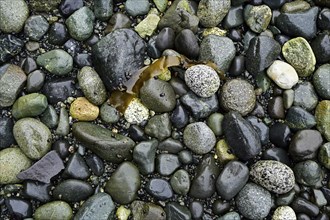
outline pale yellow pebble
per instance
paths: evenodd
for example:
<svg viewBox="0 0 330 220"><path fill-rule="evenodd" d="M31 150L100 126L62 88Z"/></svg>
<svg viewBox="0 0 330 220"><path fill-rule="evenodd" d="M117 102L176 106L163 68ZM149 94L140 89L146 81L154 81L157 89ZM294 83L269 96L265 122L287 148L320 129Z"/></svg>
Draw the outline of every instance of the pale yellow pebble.
<svg viewBox="0 0 330 220"><path fill-rule="evenodd" d="M99 108L91 103L84 97L80 97L71 103L70 110L70 115L73 116L71 117L80 121L92 121L96 119L98 117L99 113Z"/></svg>
<svg viewBox="0 0 330 220"><path fill-rule="evenodd" d="M221 36L223 36L221 37L226 36L227 31L225 30L223 30L217 27L212 27L214 28L207 28L203 31L202 36L205 37L209 35L210 35L214 34L213 35Z"/></svg>
<svg viewBox="0 0 330 220"><path fill-rule="evenodd" d="M229 162L230 161L235 160L237 159L235 155L230 153L228 144L226 142L224 139L222 139L218 141L216 145L216 156L218 160L221 164L225 164Z"/></svg>
<svg viewBox="0 0 330 220"><path fill-rule="evenodd" d="M118 220L127 220L130 215L131 211L123 206L122 204L117 210L116 213L116 217L117 215Z"/></svg>

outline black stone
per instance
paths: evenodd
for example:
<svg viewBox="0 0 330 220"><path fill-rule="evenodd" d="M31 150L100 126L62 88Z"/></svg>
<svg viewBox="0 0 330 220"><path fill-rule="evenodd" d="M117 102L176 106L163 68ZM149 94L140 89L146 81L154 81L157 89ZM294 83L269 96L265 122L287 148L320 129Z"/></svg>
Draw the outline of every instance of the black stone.
<svg viewBox="0 0 330 220"><path fill-rule="evenodd" d="M30 57L27 57L22 60L20 65L23 70L26 74L28 74L37 69L37 65L34 59Z"/></svg>
<svg viewBox="0 0 330 220"><path fill-rule="evenodd" d="M157 48L156 44L156 40L157 36L154 36L150 38L147 45L147 52L148 56L149 56L154 59L161 57L161 51Z"/></svg>
<svg viewBox="0 0 330 220"><path fill-rule="evenodd" d="M52 80L46 82L43 87L42 93L47 96L47 99L50 104L56 104L57 102L61 102L65 101L68 97L73 97L77 94L76 89L74 83L75 83L74 79L69 77L70 78L50 79Z"/></svg>
<svg viewBox="0 0 330 220"><path fill-rule="evenodd" d="M201 219L203 215L204 211L203 204L201 202L197 201L194 201L190 203L189 208L193 219Z"/></svg>
<svg viewBox="0 0 330 220"><path fill-rule="evenodd" d="M226 141L232 150L235 155L240 159L244 161L251 159L260 153L261 149L261 144L259 136L250 123L243 118L238 112L231 111L224 116L224 119L222 124Z"/></svg>
<svg viewBox="0 0 330 220"><path fill-rule="evenodd" d="M63 45L69 38L69 34L67 29L65 25L61 23L57 22L56 22L50 26L49 30L48 39L49 43L56 45Z"/></svg>
<svg viewBox="0 0 330 220"><path fill-rule="evenodd" d="M161 151L166 151L166 152L175 154L178 153L183 150L183 146L181 142L172 138L167 138L167 139L159 143L157 149Z"/></svg>
<svg viewBox="0 0 330 220"><path fill-rule="evenodd" d="M283 123L277 122L270 127L269 136L270 141L276 146L279 147L283 148L287 148L289 144L291 133L290 129L287 125Z"/></svg>
<svg viewBox="0 0 330 220"><path fill-rule="evenodd" d="M281 7L286 1L287 0L263 0L263 3L267 5L272 9L277 9Z"/></svg>
<svg viewBox="0 0 330 220"><path fill-rule="evenodd" d="M90 176L90 172L87 165L84 160L84 158L77 153L75 153L69 160L66 165L65 169L63 173L63 177L66 178L83 179L81 180L86 179Z"/></svg>
<svg viewBox="0 0 330 220"><path fill-rule="evenodd" d="M241 55L237 56L236 55L232 62L230 66L229 71L228 71L230 76L238 76L244 72L245 68L245 57Z"/></svg>
<svg viewBox="0 0 330 220"><path fill-rule="evenodd" d="M58 200L62 200L68 202L79 202L79 201L87 199L89 197L93 194L93 189L89 183L80 180L70 179L62 182L58 185L57 185L53 191L53 197Z"/></svg>
<svg viewBox="0 0 330 220"><path fill-rule="evenodd" d="M297 213L302 213L306 214L311 217L314 217L318 215L320 210L319 209L316 205L309 201L305 199L298 197L291 203L293 204L290 205L293 210Z"/></svg>
<svg viewBox="0 0 330 220"><path fill-rule="evenodd" d="M277 96L270 100L269 99L268 108L268 113L271 118L276 119L283 119L285 117L285 113L283 99L281 96Z"/></svg>
<svg viewBox="0 0 330 220"><path fill-rule="evenodd" d="M159 200L164 200L169 199L173 197L173 191L170 185L167 181L163 179L153 178L148 183L146 187L146 191L156 199Z"/></svg>
<svg viewBox="0 0 330 220"><path fill-rule="evenodd" d="M276 35L274 39L282 46L289 40L291 39L288 37L288 36L280 34L279 34L277 35Z"/></svg>
<svg viewBox="0 0 330 220"><path fill-rule="evenodd" d="M180 97L188 93L189 89L186 85L184 81L178 77L172 77L170 81L169 82L173 88L176 94L180 96Z"/></svg>
<svg viewBox="0 0 330 220"><path fill-rule="evenodd" d="M172 220L191 220L191 214L188 208L184 206L181 206L179 203L175 202L170 202L166 204L165 211L166 215L166 219Z"/></svg>
<svg viewBox="0 0 330 220"><path fill-rule="evenodd" d="M314 54L316 58L317 63L325 63L330 62L330 33L326 34L327 33L324 33L319 35L311 42L311 46L313 50Z"/></svg>
<svg viewBox="0 0 330 220"><path fill-rule="evenodd" d="M78 41L71 38L70 39L66 41L64 45L64 49L72 56L74 57L80 50L81 52L81 46L79 42Z"/></svg>
<svg viewBox="0 0 330 220"><path fill-rule="evenodd" d="M323 8L319 14L317 20L317 25L320 29L325 30L330 30L330 9L328 8Z"/></svg>
<svg viewBox="0 0 330 220"><path fill-rule="evenodd" d="M83 7L83 0L63 0L59 7L61 13L66 17L67 17L73 13L75 11Z"/></svg>
<svg viewBox="0 0 330 220"><path fill-rule="evenodd" d="M175 33L173 29L169 27L166 27L162 29L157 36L156 41L156 46L160 51L164 51L166 49L173 49L174 47L175 37Z"/></svg>
<svg viewBox="0 0 330 220"><path fill-rule="evenodd" d="M231 203L220 201L222 200L217 200L213 203L212 210L214 213L214 214L218 215L222 215L229 211L231 207L230 204Z"/></svg>
<svg viewBox="0 0 330 220"><path fill-rule="evenodd" d="M62 159L65 159L68 155L69 157L69 148L70 146L67 140L57 140L54 144L53 142L52 149L56 151Z"/></svg>
<svg viewBox="0 0 330 220"><path fill-rule="evenodd" d="M241 30L233 29L231 29L228 34L228 36L232 41L237 42L241 41L243 37L242 34Z"/></svg>
<svg viewBox="0 0 330 220"><path fill-rule="evenodd" d="M24 45L24 42L20 39L14 36L9 34L5 35L6 34L0 34L0 64L4 63L14 56L21 52L22 49Z"/></svg>
<svg viewBox="0 0 330 220"><path fill-rule="evenodd" d="M159 154L156 159L156 168L157 172L161 174L163 176L168 176L174 173L180 166L180 162L177 155L173 154L163 153L161 154Z"/></svg>
<svg viewBox="0 0 330 220"><path fill-rule="evenodd" d="M328 215L324 213L320 213L315 219L316 220L329 220L329 216Z"/></svg>
<svg viewBox="0 0 330 220"><path fill-rule="evenodd" d="M79 53L74 56L74 62L79 66L77 67L81 68L85 66L92 66L92 56L90 54L84 53Z"/></svg>
<svg viewBox="0 0 330 220"><path fill-rule="evenodd" d="M184 29L176 36L175 41L175 46L177 51L182 54L188 57L189 58L196 58L198 57L200 48L199 47L197 38L193 32L189 29Z"/></svg>
<svg viewBox="0 0 330 220"><path fill-rule="evenodd" d="M13 135L13 129L14 123L12 119L8 117L2 116L0 116L0 150L8 147L13 144L15 144L15 139Z"/></svg>
<svg viewBox="0 0 330 220"><path fill-rule="evenodd" d="M316 121L314 115L313 115L304 109L300 107L296 106L294 106L290 108L289 109L287 112L285 120L286 120L286 124L292 129L295 130L304 129L308 129L313 127L316 125Z"/></svg>
<svg viewBox="0 0 330 220"><path fill-rule="evenodd" d="M246 120L251 124L257 133L258 133L262 144L264 144L268 143L269 139L269 130L268 126L259 119L257 117L253 116L249 116Z"/></svg>
<svg viewBox="0 0 330 220"><path fill-rule="evenodd" d="M12 219L23 219L27 218L32 217L32 205L30 201L25 200L18 198L13 198L13 197L5 200L5 203L9 211L10 216L11 214Z"/></svg>
<svg viewBox="0 0 330 220"><path fill-rule="evenodd" d="M145 134L143 129L137 125L131 125L128 130L129 134L129 137L133 139L135 141L144 141L148 140L148 138Z"/></svg>
<svg viewBox="0 0 330 220"><path fill-rule="evenodd" d="M188 113L182 105L178 104L177 105L173 111L170 118L173 126L180 129L184 127L188 124L189 120L189 116Z"/></svg>
<svg viewBox="0 0 330 220"><path fill-rule="evenodd" d="M50 183L50 179L55 176L63 169L64 169L64 165L62 160L56 152L57 151L50 151L38 161L35 163L29 168L28 169L21 172L16 177L22 180L34 180L39 181L45 183Z"/></svg>
<svg viewBox="0 0 330 220"><path fill-rule="evenodd" d="M297 213L296 218L297 216L297 220L311 220L311 218L307 215L303 213Z"/></svg>
<svg viewBox="0 0 330 220"><path fill-rule="evenodd" d="M36 70L34 71L28 75L27 79L27 83L26 88L27 92L31 93L40 91L44 84L45 78L45 74L40 70Z"/></svg>
<svg viewBox="0 0 330 220"><path fill-rule="evenodd" d="M100 176L104 173L105 169L104 164L102 160L102 159L95 155L91 155L86 158L86 162L89 167L94 174L98 176Z"/></svg>
<svg viewBox="0 0 330 220"><path fill-rule="evenodd" d="M47 202L51 200L51 198L49 194L51 186L51 184L47 184L36 181L25 181L23 187L23 195L28 198L37 200L41 202Z"/></svg>
<svg viewBox="0 0 330 220"><path fill-rule="evenodd" d="M288 152L282 148L274 147L276 148L270 148L263 152L262 159L267 160L274 160L278 161L287 165L290 165L290 160L288 154Z"/></svg>

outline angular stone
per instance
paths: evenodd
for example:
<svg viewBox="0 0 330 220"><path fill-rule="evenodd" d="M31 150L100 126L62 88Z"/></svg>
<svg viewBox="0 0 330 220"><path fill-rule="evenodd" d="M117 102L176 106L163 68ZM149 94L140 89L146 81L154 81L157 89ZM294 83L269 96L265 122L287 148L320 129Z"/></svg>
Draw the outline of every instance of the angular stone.
<svg viewBox="0 0 330 220"><path fill-rule="evenodd" d="M72 69L73 67L73 58L68 53L61 49L54 49L38 56L37 60L37 64L40 66L44 67L46 70L55 75L65 75L69 73Z"/></svg>

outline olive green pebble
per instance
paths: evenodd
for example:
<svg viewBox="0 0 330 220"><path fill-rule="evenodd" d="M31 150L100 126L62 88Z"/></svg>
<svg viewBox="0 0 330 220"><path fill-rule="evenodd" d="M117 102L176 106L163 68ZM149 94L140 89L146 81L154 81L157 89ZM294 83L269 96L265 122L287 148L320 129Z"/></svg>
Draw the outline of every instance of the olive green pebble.
<svg viewBox="0 0 330 220"><path fill-rule="evenodd" d="M320 147L318 155L318 159L321 164L328 169L330 169L330 142L328 142L324 144Z"/></svg>
<svg viewBox="0 0 330 220"><path fill-rule="evenodd" d="M207 124L211 129L216 136L221 136L223 134L222 127L223 116L224 117L221 113L212 113L207 120Z"/></svg>
<svg viewBox="0 0 330 220"><path fill-rule="evenodd" d="M59 118L54 107L52 105L48 105L48 106L44 112L42 114L40 118L41 122L43 122L47 127L52 128L56 127L58 123Z"/></svg>
<svg viewBox="0 0 330 220"><path fill-rule="evenodd" d="M120 118L120 114L115 108L111 106L106 102L101 106L100 111L100 116L103 121L107 123L114 123L118 122Z"/></svg>
<svg viewBox="0 0 330 220"><path fill-rule="evenodd" d="M72 209L71 208L69 204L63 201L53 201L40 206L36 210L34 214L34 219L37 220L46 220L44 219L51 220L68 220L72 219L73 215Z"/></svg>
<svg viewBox="0 0 330 220"><path fill-rule="evenodd" d="M12 110L12 114L15 119L18 119L28 117L32 117L37 116L44 112L48 106L48 104L46 96L42 94L34 93L32 93L21 97L17 99L13 106Z"/></svg>
<svg viewBox="0 0 330 220"><path fill-rule="evenodd" d="M5 33L12 33L12 32L16 33L20 32L23 27L25 22L29 15L29 9L27 3L23 0L7 0L3 1L0 1L0 30Z"/></svg>
<svg viewBox="0 0 330 220"><path fill-rule="evenodd" d="M319 102L317 106L315 111L315 115L317 126L317 128L320 132L326 139L328 141L330 141L330 101L328 100L324 100L320 102Z"/></svg>
<svg viewBox="0 0 330 220"><path fill-rule="evenodd" d="M218 141L216 145L216 155L218 159L218 160L221 164L225 164L232 160L236 160L237 159L235 155L231 153L228 145L224 139L222 139Z"/></svg>
<svg viewBox="0 0 330 220"><path fill-rule="evenodd" d="M168 0L153 0L153 1L155 4L157 8L160 12L164 12L166 9L168 2Z"/></svg>
<svg viewBox="0 0 330 220"><path fill-rule="evenodd" d="M46 70L55 75L65 75L69 73L72 69L73 67L73 59L68 53L61 49L54 49L38 56L37 59L37 64L40 66L44 67Z"/></svg>
<svg viewBox="0 0 330 220"><path fill-rule="evenodd" d="M313 75L313 84L315 88L315 89L320 96L325 99L330 99L330 64L324 64L317 69Z"/></svg>
<svg viewBox="0 0 330 220"><path fill-rule="evenodd" d="M262 5L258 6L247 5L244 10L244 18L247 24L251 30L257 33L261 33L261 32L266 30L271 20L272 16L272 12L270 8L266 5Z"/></svg>
<svg viewBox="0 0 330 220"><path fill-rule="evenodd" d="M291 1L293 2L288 2L284 4L281 8L281 12L286 13L292 13L304 11L310 8L310 6L308 2L306 1Z"/></svg>
<svg viewBox="0 0 330 220"><path fill-rule="evenodd" d="M21 149L17 148L7 148L1 151L0 152L0 185L3 184L12 184L22 182L15 176L18 174L22 171L27 169L32 165L32 161L23 153Z"/></svg>

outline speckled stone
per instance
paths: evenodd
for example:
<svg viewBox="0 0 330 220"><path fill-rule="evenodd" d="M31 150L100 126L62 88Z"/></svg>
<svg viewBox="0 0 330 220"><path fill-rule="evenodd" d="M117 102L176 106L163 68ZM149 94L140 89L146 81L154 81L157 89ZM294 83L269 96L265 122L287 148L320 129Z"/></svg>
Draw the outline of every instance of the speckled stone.
<svg viewBox="0 0 330 220"><path fill-rule="evenodd" d="M220 85L220 79L216 71L210 67L205 65L196 65L187 69L184 76L185 77L185 81L188 87L196 94L201 97L209 97L213 95L219 89Z"/></svg>
<svg viewBox="0 0 330 220"><path fill-rule="evenodd" d="M296 215L293 209L289 206L279 206L275 211L272 217L272 220L297 220Z"/></svg>
<svg viewBox="0 0 330 220"><path fill-rule="evenodd" d="M247 24L251 30L257 33L261 33L261 32L266 30L271 20L272 14L272 12L270 8L266 5L261 5L257 6L247 5L244 10L244 18Z"/></svg>
<svg viewBox="0 0 330 220"><path fill-rule="evenodd" d="M149 118L149 110L143 105L139 99L135 98L133 99L132 99L124 113L124 116L127 121L128 122L134 124L139 124Z"/></svg>
<svg viewBox="0 0 330 220"><path fill-rule="evenodd" d="M16 33L20 32L23 27L25 22L29 15L29 9L27 3L23 0L3 0L1 1L0 2L0 18L1 16L0 25L0 30L6 33L10 33L14 32Z"/></svg>
<svg viewBox="0 0 330 220"><path fill-rule="evenodd" d="M317 128L320 132L325 138L326 140L330 141L330 101L328 100L324 100L320 102L319 103L316 108L315 112L315 116L317 125Z"/></svg>
<svg viewBox="0 0 330 220"><path fill-rule="evenodd" d="M218 25L224 18L228 12L230 8L230 5L231 1L229 0L215 0L217 1L211 0L201 0L198 5L197 15L199 19L201 25L205 27L214 27Z"/></svg>
<svg viewBox="0 0 330 220"><path fill-rule="evenodd" d="M290 167L280 162L271 160L260 160L250 167L250 176L252 180L265 188L270 191L279 194L283 194L289 192L293 188L295 183L295 179L294 174Z"/></svg>

